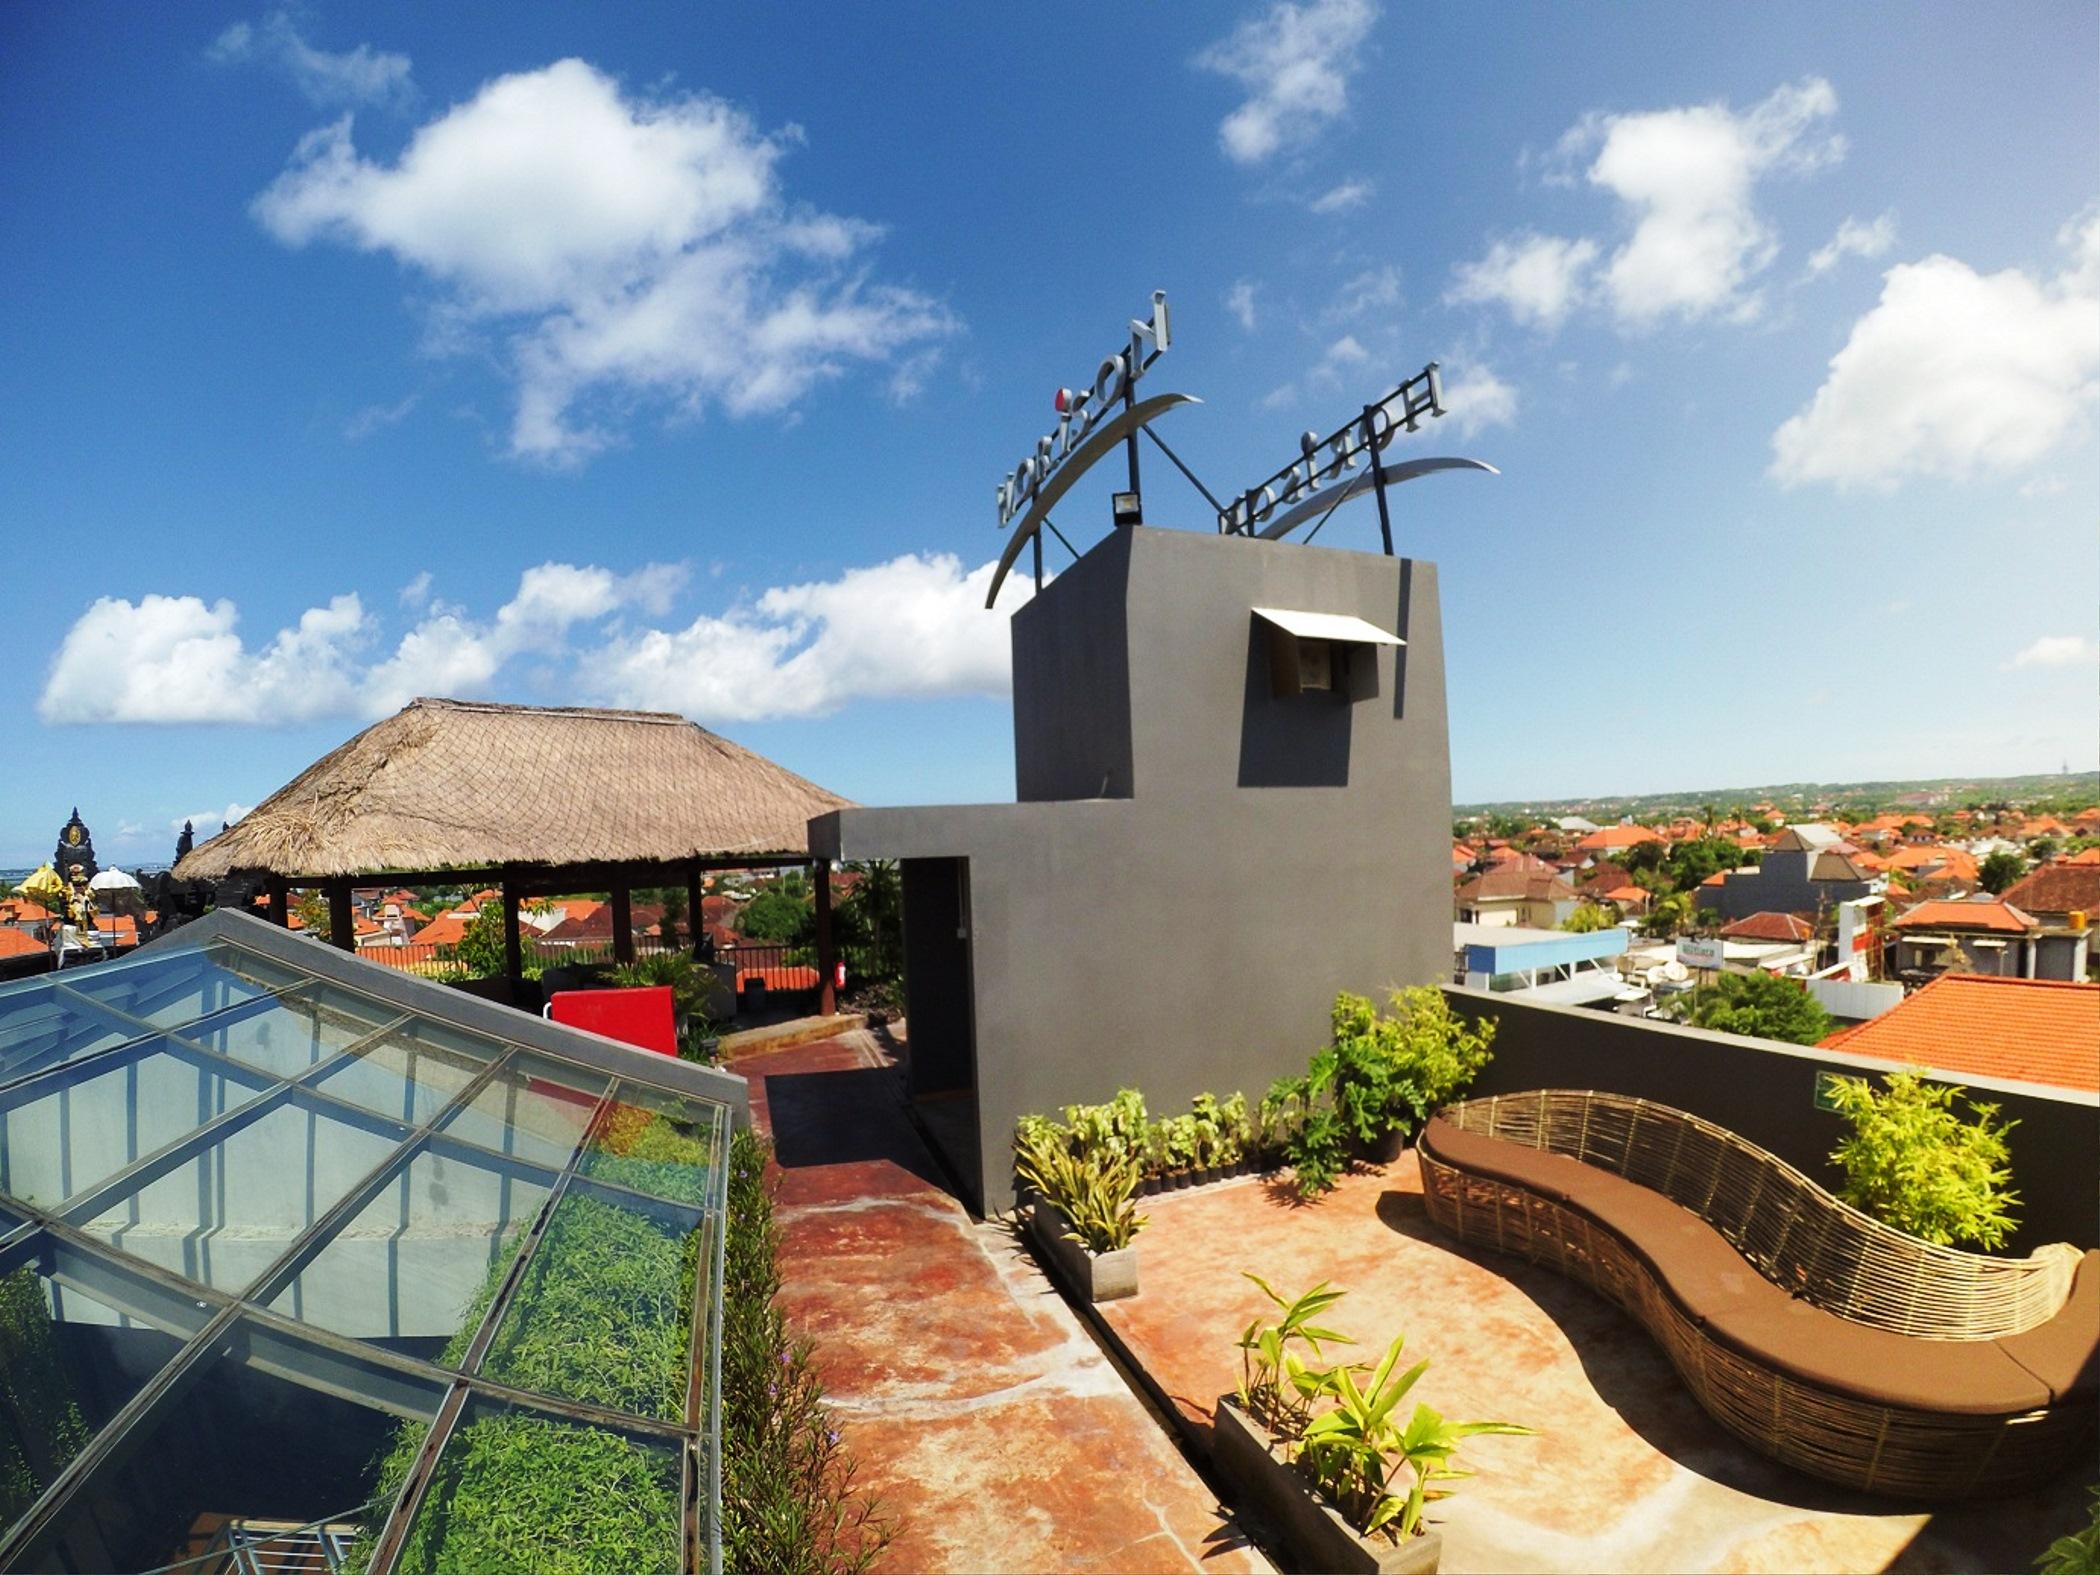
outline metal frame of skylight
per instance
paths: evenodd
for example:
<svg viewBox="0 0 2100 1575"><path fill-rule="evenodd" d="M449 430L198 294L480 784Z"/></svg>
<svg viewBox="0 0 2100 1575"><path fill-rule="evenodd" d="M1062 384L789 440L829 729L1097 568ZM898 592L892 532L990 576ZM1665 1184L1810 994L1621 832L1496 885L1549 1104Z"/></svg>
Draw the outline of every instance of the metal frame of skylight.
<svg viewBox="0 0 2100 1575"><path fill-rule="evenodd" d="M370 1575L390 1575L436 1461L470 1400L481 1399L677 1445L681 1469L681 1564L687 1575L720 1570L719 1327L730 1137L749 1105L717 1091L744 1085L729 1074L638 1054L607 1041L611 1056L575 1054L594 1047L562 1030L503 1033L538 1021L500 1008L501 1018L465 1023L444 987L416 979L411 991L359 989L367 979L309 968L309 955L279 956L275 945L243 945L223 933L234 926L270 929L242 914L225 925L199 924L192 945L221 938L270 962L315 974L199 1018L199 1023L258 1000L284 1005L319 982L394 1008L395 1015L292 1076L276 1076L84 995L95 1009L153 1031L0 1086L0 1099L46 1083L61 1087L120 1065L105 1053L166 1046L187 1062L257 1088L259 1094L97 1182L50 1210L10 1197L7 1206L26 1221L0 1239L0 1275L33 1259L54 1283L57 1247L106 1272L100 1285L145 1285L200 1309L219 1308L57 1475L0 1543L0 1567L12 1568L63 1525L65 1513L132 1437L199 1376L213 1355L234 1355L227 1335L275 1334L301 1361L258 1369L410 1419L429 1417L429 1433L380 1534ZM481 1376L480 1365L559 1203L574 1190L712 1231L706 1296L696 1294L685 1413L677 1424L519 1388ZM438 1152L548 1189L456 1371L274 1312L266 1305L294 1281L355 1217L421 1154ZM395 1140L387 1155L308 1225L238 1294L217 1290L104 1242L83 1229L88 1220L287 1102ZM629 1089L695 1100L714 1115L715 1196L700 1207L596 1179L579 1170L605 1120ZM565 1162L557 1168L447 1135L441 1128L505 1076L541 1057L606 1080ZM489 1061L417 1125L326 1094L317 1085L354 1058L420 1020L490 1042ZM416 1393L443 1395L430 1414L371 1385L323 1380L319 1368L345 1366L392 1373ZM162 1322L84 1285L84 1294L159 1329ZM709 1495L706 1548L698 1540L699 1493ZM704 1338L708 1371L704 1385L696 1368Z"/></svg>

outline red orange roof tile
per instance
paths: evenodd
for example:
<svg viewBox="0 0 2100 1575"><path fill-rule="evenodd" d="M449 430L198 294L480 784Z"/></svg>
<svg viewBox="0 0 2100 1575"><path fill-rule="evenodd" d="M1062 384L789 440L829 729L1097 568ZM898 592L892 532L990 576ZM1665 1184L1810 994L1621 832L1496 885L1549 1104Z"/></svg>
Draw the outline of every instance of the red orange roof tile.
<svg viewBox="0 0 2100 1575"><path fill-rule="evenodd" d="M1983 1076L2100 1093L2100 985L1947 973L1934 980L1883 1015L1824 1040L1823 1047L1903 1065L1921 1065L1938 1072Z"/></svg>

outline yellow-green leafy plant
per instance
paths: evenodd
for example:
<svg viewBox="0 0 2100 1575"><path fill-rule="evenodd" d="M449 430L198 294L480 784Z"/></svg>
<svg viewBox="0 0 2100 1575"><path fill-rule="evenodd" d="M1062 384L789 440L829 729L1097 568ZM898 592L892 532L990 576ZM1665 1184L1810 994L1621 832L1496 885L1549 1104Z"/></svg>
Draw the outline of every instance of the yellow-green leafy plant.
<svg viewBox="0 0 2100 1575"><path fill-rule="evenodd" d="M1146 1151L1150 1127L1145 1101L1140 1091L1124 1087L1106 1104L1065 1106L1062 1113L1069 1142L1081 1155L1141 1159Z"/></svg>
<svg viewBox="0 0 2100 1575"><path fill-rule="evenodd" d="M1461 1441L1482 1434L1532 1435L1533 1430L1517 1424L1491 1421L1454 1422L1420 1402L1402 1427L1398 1409L1430 1364L1424 1361L1398 1372L1405 1336L1396 1337L1377 1362L1311 1367L1295 1350L1301 1345L1315 1357L1325 1356L1321 1345L1350 1343L1345 1335L1313 1323L1346 1294L1323 1281L1296 1298L1283 1297L1257 1276L1247 1272L1282 1314L1273 1322L1251 1321L1237 1343L1242 1355L1240 1404L1270 1430L1282 1454L1362 1534L1403 1540L1419 1533L1425 1505L1449 1494L1444 1484L1471 1475L1454 1464Z"/></svg>
<svg viewBox="0 0 2100 1575"><path fill-rule="evenodd" d="M1491 1421L1453 1422L1419 1402L1404 1429L1397 1422L1399 1405L1430 1365L1426 1360L1396 1374L1405 1335L1397 1336L1360 1385L1355 1367L1337 1367L1331 1376L1334 1407L1312 1418L1300 1434L1299 1466L1362 1535L1370 1536L1385 1532L1404 1540L1418 1534L1425 1503L1448 1495L1448 1490L1434 1485L1471 1475L1453 1466L1458 1446L1467 1437L1485 1434L1529 1435L1534 1431L1521 1425Z"/></svg>
<svg viewBox="0 0 2100 1575"><path fill-rule="evenodd" d="M2012 1189L2006 1135L2017 1123L1997 1123L1997 1105L1965 1101L1971 1119L1965 1120L1953 1107L1965 1089L1928 1081L1917 1067L1886 1074L1885 1088L1877 1089L1867 1079L1836 1076L1827 1079L1828 1097L1852 1129L1831 1155L1846 1175L1841 1195L1849 1202L1898 1229L1939 1245L1971 1244L1997 1249L2015 1227L2018 1196Z"/></svg>
<svg viewBox="0 0 2100 1575"><path fill-rule="evenodd" d="M2089 1489L2092 1500L2089 1522L2082 1530L2057 1538L2034 1562L2041 1575L2100 1575L2100 1485Z"/></svg>
<svg viewBox="0 0 2100 1575"><path fill-rule="evenodd" d="M1148 1219L1135 1211L1134 1197L1141 1170L1135 1156L1093 1158L1075 1154L1064 1142L1017 1136L1015 1169L1024 1186L1060 1211L1067 1225L1065 1236L1098 1255L1127 1248Z"/></svg>
<svg viewBox="0 0 2100 1575"><path fill-rule="evenodd" d="M1274 1321L1251 1320L1238 1341L1242 1365L1239 1398L1242 1406L1277 1433L1295 1435L1309 1415L1310 1405L1324 1389L1295 1348L1301 1345L1316 1358L1324 1357L1323 1344L1353 1344L1348 1336L1313 1322L1346 1293L1323 1281L1293 1299L1284 1297L1252 1271L1242 1271L1273 1302L1281 1315Z"/></svg>

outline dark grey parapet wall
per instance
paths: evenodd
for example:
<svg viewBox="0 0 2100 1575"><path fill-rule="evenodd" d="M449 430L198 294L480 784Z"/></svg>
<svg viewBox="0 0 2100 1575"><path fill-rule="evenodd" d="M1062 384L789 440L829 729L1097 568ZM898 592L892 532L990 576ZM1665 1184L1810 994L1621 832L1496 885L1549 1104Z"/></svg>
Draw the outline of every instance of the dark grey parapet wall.
<svg viewBox="0 0 2100 1575"><path fill-rule="evenodd" d="M1449 766L1440 620L1434 566L1354 552L1143 527L1109 536L1014 618L1018 805L845 810L811 822L811 851L821 857L966 860L979 1154L965 1158L982 1207L1010 1201L1010 1138L1017 1117L1139 1086L1157 1111L1174 1112L1200 1091L1256 1095L1325 1042L1334 994L1446 979L1450 965ZM1379 693L1355 703L1336 693L1274 698L1256 606L1355 615L1408 641L1377 650Z"/></svg>
<svg viewBox="0 0 2100 1575"><path fill-rule="evenodd" d="M1518 1002L1476 990L1446 987L1455 1008L1469 1018L1492 1017L1498 1022L1493 1058L1472 1090L1477 1096L1545 1088L1595 1089L1646 1098L1706 1117L1779 1156L1834 1191L1842 1178L1828 1156L1849 1129L1837 1115L1814 1108L1815 1078L1821 1070L1852 1076L1890 1071L1887 1063L1800 1046L1721 1034L1588 1010ZM2014 1185L2022 1200L2020 1230L2005 1250L2020 1255L2048 1242L2069 1241L2084 1249L2100 1243L2100 1099L2076 1093L1949 1076L1978 1101L1999 1104L2003 1117L2019 1123L2009 1136Z"/></svg>

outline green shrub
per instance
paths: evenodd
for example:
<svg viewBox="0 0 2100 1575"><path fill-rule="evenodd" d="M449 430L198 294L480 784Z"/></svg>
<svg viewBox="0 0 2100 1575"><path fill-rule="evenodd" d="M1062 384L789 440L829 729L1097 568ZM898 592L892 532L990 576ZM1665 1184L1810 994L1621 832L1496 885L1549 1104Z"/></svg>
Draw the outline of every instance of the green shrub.
<svg viewBox="0 0 2100 1575"><path fill-rule="evenodd" d="M2056 1540L2034 1562L2041 1575L2100 1575L2100 1486L2089 1489L2092 1500L2088 1524L2080 1531L2068 1534Z"/></svg>
<svg viewBox="0 0 2100 1575"><path fill-rule="evenodd" d="M1452 1010L1442 991L1431 985L1392 991L1389 1014L1382 1017L1370 999L1345 992L1337 996L1332 1015L1332 1043L1314 1055L1303 1077L1278 1079L1263 1102L1263 1125L1276 1134L1302 1196L1329 1191L1347 1163L1349 1144L1370 1145L1392 1131L1411 1131L1472 1082L1489 1058L1496 1025L1491 1020L1470 1024Z"/></svg>
<svg viewBox="0 0 2100 1575"><path fill-rule="evenodd" d="M1017 1139L1015 1169L1023 1185L1062 1212L1068 1224L1067 1237L1097 1254L1123 1250L1148 1221L1136 1212L1133 1199L1141 1172L1135 1156L1083 1155L1053 1134L1047 1138Z"/></svg>
<svg viewBox="0 0 2100 1575"><path fill-rule="evenodd" d="M1941 1246L1972 1242L1990 1250L2000 1246L2016 1224L2017 1194L2011 1190L2006 1135L2017 1122L1995 1123L1999 1106L1965 1101L1973 1120L1965 1121L1952 1107L1964 1089L1926 1081L1920 1069L1911 1068L1885 1075L1885 1089L1877 1090L1865 1078L1829 1077L1829 1098L1853 1128L1830 1156L1846 1174L1842 1197L1885 1223Z"/></svg>
<svg viewBox="0 0 2100 1575"><path fill-rule="evenodd" d="M867 1570L894 1534L874 1501L855 1492L853 1466L823 1400L809 1342L792 1337L774 1300L780 1288L772 1199L764 1178L766 1148L751 1133L738 1132L731 1147L723 1313L722 1392L722 1534L725 1570L785 1575L826 1575Z"/></svg>
<svg viewBox="0 0 2100 1575"><path fill-rule="evenodd" d="M0 1412L14 1424L0 1428L0 1528L12 1523L31 1504L55 1471L69 1462L89 1442L90 1432L74 1396L72 1384L59 1354L42 1281L33 1267L24 1266L0 1278ZM18 1429L34 1431L35 1438L25 1438Z"/></svg>
<svg viewBox="0 0 2100 1575"><path fill-rule="evenodd" d="M1805 988L1801 981L1762 973L1746 974L1723 973L1711 984L1691 991L1686 1008L1689 1023L1708 1030L1813 1046L1837 1030L1837 1022Z"/></svg>
<svg viewBox="0 0 2100 1575"><path fill-rule="evenodd" d="M715 977L684 952L657 952L611 969L609 980L614 986L624 988L668 986L672 989L680 1058L710 1064L718 1057L719 1033L710 1010L716 987Z"/></svg>

